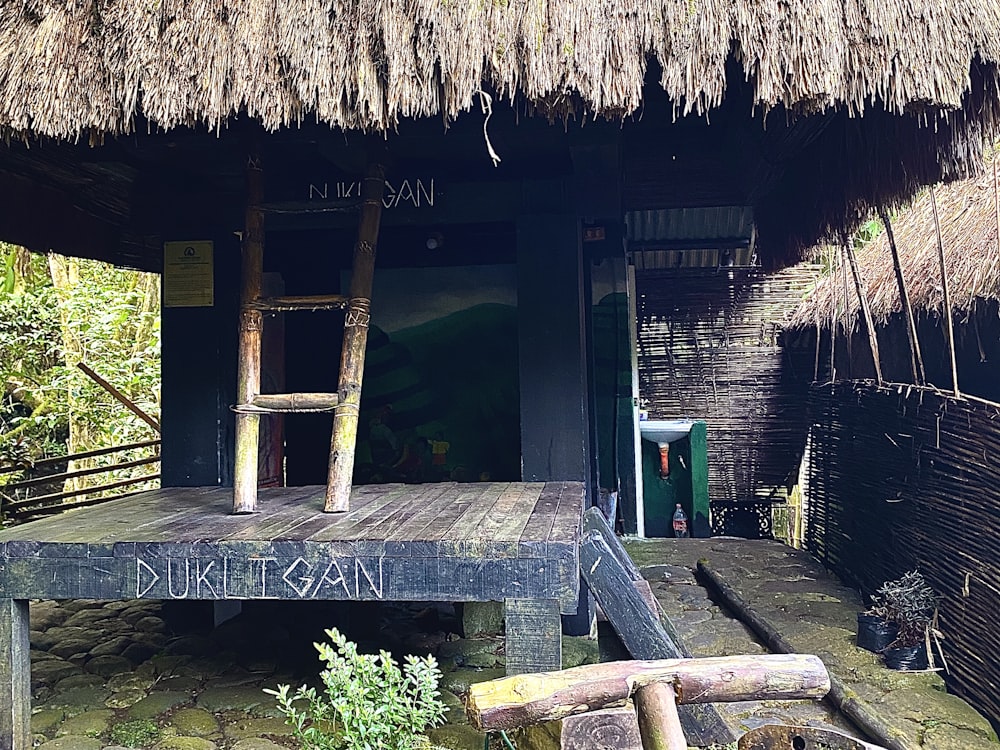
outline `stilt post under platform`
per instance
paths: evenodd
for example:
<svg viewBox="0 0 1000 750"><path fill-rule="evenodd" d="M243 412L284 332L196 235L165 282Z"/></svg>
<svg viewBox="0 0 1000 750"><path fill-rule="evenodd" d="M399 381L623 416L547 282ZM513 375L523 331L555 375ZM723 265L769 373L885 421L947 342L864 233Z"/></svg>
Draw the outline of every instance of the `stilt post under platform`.
<svg viewBox="0 0 1000 750"><path fill-rule="evenodd" d="M31 712L29 637L29 605L26 599L0 599L0 747L13 750L30 750L33 746L30 722Z"/></svg>
<svg viewBox="0 0 1000 750"><path fill-rule="evenodd" d="M354 250L350 291L344 326L344 339L338 387L338 403L334 411L333 427L324 512L345 512L349 510L367 337L369 325L373 274L385 182L383 166L375 164L369 168L362 185L362 204L357 243Z"/></svg>

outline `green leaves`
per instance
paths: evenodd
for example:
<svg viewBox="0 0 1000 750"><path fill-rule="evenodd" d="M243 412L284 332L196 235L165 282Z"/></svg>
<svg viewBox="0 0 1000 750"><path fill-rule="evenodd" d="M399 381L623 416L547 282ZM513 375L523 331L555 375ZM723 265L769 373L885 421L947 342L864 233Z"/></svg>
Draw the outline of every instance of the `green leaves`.
<svg viewBox="0 0 1000 750"><path fill-rule="evenodd" d="M325 668L320 675L324 687L322 695L314 688L299 687L293 694L288 684L265 692L277 698L278 706L304 750L412 750L425 742L420 738L423 731L442 722L446 710L437 688L441 675L434 657L407 656L402 671L385 650L376 655L359 653L356 645L335 628L325 631L331 642L315 644Z"/></svg>

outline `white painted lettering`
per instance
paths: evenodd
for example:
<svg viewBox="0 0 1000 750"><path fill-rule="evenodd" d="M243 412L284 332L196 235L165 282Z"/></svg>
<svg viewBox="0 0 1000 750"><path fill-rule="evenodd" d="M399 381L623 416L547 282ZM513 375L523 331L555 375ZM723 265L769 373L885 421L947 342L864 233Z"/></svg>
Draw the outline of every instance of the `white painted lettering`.
<svg viewBox="0 0 1000 750"><path fill-rule="evenodd" d="M310 182L309 189L309 200L318 199L322 199L324 200L328 198L328 183L323 183L322 188Z"/></svg>
<svg viewBox="0 0 1000 750"><path fill-rule="evenodd" d="M422 181L419 179L416 180L416 206L418 207L424 203L430 207L434 207L434 200L435 196L434 191L434 181L433 178L429 181L429 192Z"/></svg>
<svg viewBox="0 0 1000 750"><path fill-rule="evenodd" d="M136 568L136 598L142 598L151 590L160 579L160 575L149 565L141 559L136 558L137 567ZM144 571L149 574L148 583L143 587L143 575Z"/></svg>
<svg viewBox="0 0 1000 750"><path fill-rule="evenodd" d="M203 570L201 567L201 560L196 560L196 596L201 597L201 588L203 583L211 593L213 599L218 598L217 593L213 585L207 580L206 576L215 564L215 561L209 561L207 565Z"/></svg>
<svg viewBox="0 0 1000 750"><path fill-rule="evenodd" d="M298 557L286 570L281 578L297 593L299 597L305 597L308 593L314 581L314 577L306 575L297 576L293 582L292 575L300 565L306 567L304 572L308 573L313 567L300 557Z"/></svg>
<svg viewBox="0 0 1000 750"><path fill-rule="evenodd" d="M377 586L371 573L367 570L359 559L355 559L355 593L360 599L360 592L361 576L365 578L372 593L379 599L383 599L383 560L379 557L377 574L378 580Z"/></svg>
<svg viewBox="0 0 1000 750"><path fill-rule="evenodd" d="M183 599L188 597L190 580L190 559L184 559L184 587L183 592L178 594L173 591L173 566L169 557L167 560L167 571L168 593L172 599Z"/></svg>
<svg viewBox="0 0 1000 750"><path fill-rule="evenodd" d="M335 558L329 563L312 592L312 598L315 598L324 584L328 584L332 586L341 585L348 597L352 595L348 587L347 582L339 565ZM336 578L330 578L330 574L332 570L336 570Z"/></svg>

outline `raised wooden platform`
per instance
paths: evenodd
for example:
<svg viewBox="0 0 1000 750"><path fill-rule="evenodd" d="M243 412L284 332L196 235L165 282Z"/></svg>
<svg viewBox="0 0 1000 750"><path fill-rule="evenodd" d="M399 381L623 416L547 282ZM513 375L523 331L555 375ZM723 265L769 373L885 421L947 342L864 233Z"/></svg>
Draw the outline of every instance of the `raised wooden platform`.
<svg viewBox="0 0 1000 750"><path fill-rule="evenodd" d="M508 672L535 671L560 668L560 613L575 613L579 594L579 541L585 490L581 482L358 486L352 492L350 513L323 514L324 487L277 488L260 490L260 514L232 516L232 488L165 488L17 526L0 532L0 671L0 747L30 748L29 709L15 705L28 699L27 601L31 599L316 599L426 601L502 601L506 607Z"/></svg>

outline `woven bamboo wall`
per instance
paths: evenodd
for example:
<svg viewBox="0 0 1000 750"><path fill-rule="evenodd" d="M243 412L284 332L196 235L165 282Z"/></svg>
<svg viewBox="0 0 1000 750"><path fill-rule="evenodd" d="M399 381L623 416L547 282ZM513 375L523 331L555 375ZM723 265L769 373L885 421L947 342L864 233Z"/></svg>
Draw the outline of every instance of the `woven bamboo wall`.
<svg viewBox="0 0 1000 750"><path fill-rule="evenodd" d="M813 386L809 397L813 425L808 474L807 548L843 578L857 583L868 594L882 582L918 567L942 599L939 616L953 685L989 716L1000 717L1000 631L995 618L1000 609L1000 539L994 530L1000 516L1000 405L903 385L879 386L867 381L847 381Z"/></svg>
<svg viewBox="0 0 1000 750"><path fill-rule="evenodd" d="M640 394L647 403L650 419L696 418L708 421L709 489L715 532L751 536L771 536L770 505L794 481L807 430L806 407L808 384L812 377L811 360L806 373L798 373L778 341L780 326L799 304L804 293L815 281L816 269L802 265L771 274L754 268L645 272L636 274Z"/></svg>

